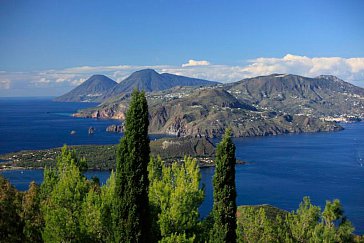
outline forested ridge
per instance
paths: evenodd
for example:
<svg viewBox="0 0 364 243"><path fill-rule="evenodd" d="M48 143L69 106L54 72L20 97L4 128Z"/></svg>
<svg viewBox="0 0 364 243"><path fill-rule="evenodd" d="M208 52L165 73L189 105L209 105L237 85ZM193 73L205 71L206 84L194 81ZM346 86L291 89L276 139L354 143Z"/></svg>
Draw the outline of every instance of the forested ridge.
<svg viewBox="0 0 364 243"><path fill-rule="evenodd" d="M44 168L44 182L40 185L31 183L27 192L19 192L7 180L0 176L0 242L364 242L363 237L355 236L353 224L345 217L343 207L339 200L327 201L324 210L312 204L308 197L304 198L296 211L288 212L267 206L259 207L236 207L235 172L235 147L230 137L232 133L228 128L223 138L216 148L215 173L213 181L214 193L213 209L207 218L201 219L198 210L204 198L204 191L200 184L201 176L197 161L190 157L184 157L184 163L166 164L159 156L150 156L150 150L148 134L148 106L143 92L134 91L126 118L126 131L118 146L116 154L116 170L111 172L110 177L104 185L100 185L98 178L87 179L82 173L87 170L87 160L78 157L75 151L64 146L56 161L56 166Z"/></svg>

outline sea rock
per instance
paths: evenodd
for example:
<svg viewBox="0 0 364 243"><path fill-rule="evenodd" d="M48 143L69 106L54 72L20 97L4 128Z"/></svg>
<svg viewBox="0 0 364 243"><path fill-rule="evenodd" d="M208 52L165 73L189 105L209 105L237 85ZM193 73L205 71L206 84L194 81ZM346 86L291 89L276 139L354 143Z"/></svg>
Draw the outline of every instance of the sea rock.
<svg viewBox="0 0 364 243"><path fill-rule="evenodd" d="M95 128L91 126L90 128L89 126L88 133L89 135L93 134L95 132Z"/></svg>

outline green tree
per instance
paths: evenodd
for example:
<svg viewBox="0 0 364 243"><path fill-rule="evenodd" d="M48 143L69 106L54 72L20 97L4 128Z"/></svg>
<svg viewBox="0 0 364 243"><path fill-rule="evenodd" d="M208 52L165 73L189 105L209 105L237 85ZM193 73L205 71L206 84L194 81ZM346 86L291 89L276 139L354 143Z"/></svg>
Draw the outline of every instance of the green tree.
<svg viewBox="0 0 364 243"><path fill-rule="evenodd" d="M354 228L349 220L347 220L343 213L344 212L339 200L335 199L334 201L327 201L324 211L322 213L319 207L311 204L309 197L304 197L302 202L297 210L288 214L286 221L288 235L289 240L293 242L353 242L354 240L353 234Z"/></svg>
<svg viewBox="0 0 364 243"><path fill-rule="evenodd" d="M115 173L112 171L109 178L106 183L106 184L101 187L101 209L102 233L102 238L103 238L105 242L112 242L113 240L113 227L111 227L113 223L112 216L113 210L113 205L115 197L115 187L116 183L115 178Z"/></svg>
<svg viewBox="0 0 364 243"><path fill-rule="evenodd" d="M61 150L61 155L57 157L57 169L59 173L68 168L68 166L72 164L73 165L77 167L80 172L84 172L87 171L87 163L85 159L83 158L78 158L75 150L73 148L72 150L68 149L67 145L64 145Z"/></svg>
<svg viewBox="0 0 364 243"><path fill-rule="evenodd" d="M150 149L149 145L148 128L149 123L148 116L148 107L144 92L134 91L132 94L130 105L126 114L125 129L124 136L121 140L117 150L117 157L116 180L114 210L114 225L115 241L136 242L146 242L149 240L150 224L148 195L148 184L149 186L147 167L149 160Z"/></svg>
<svg viewBox="0 0 364 243"><path fill-rule="evenodd" d="M218 145L216 150L215 169L215 173L213 179L214 196L213 209L212 213L214 221L212 230L210 234L210 242L236 242L236 197L235 174L235 166L236 162L235 153L235 146L231 138L231 130L227 129L221 141Z"/></svg>
<svg viewBox="0 0 364 243"><path fill-rule="evenodd" d="M43 201L41 207L42 214L44 215L45 226L42 235L44 242L82 242L88 239L87 232L83 231L82 210L83 202L89 187L85 177L82 174L77 163L78 159L75 157L75 153L68 150L66 146L62 149L62 153L57 160L57 167L56 171L49 172L49 181L44 181L48 185L43 187L45 191L50 190L49 194Z"/></svg>
<svg viewBox="0 0 364 243"><path fill-rule="evenodd" d="M102 199L100 194L101 192L99 185L93 185L87 193L84 199L82 206L82 217L80 225L81 227L81 231L85 233L90 241L96 241L101 242L104 238L104 230L102 220L102 214L101 210L102 204Z"/></svg>
<svg viewBox="0 0 364 243"><path fill-rule="evenodd" d="M150 181L149 194L150 202L153 208L157 210L157 221L161 238L161 242L193 242L197 235L199 224L199 217L198 208L202 203L204 196L204 191L199 186L201 177L199 168L196 160L186 156L183 164L174 163L170 166L165 166L161 159L152 159L148 167Z"/></svg>
<svg viewBox="0 0 364 243"><path fill-rule="evenodd" d="M237 223L238 228L237 229L238 242L253 242L251 243L260 242L279 242L278 236L276 235L277 231L275 228L277 226L267 218L264 208L255 209L252 207L244 207L239 210L239 217Z"/></svg>
<svg viewBox="0 0 364 243"><path fill-rule="evenodd" d="M41 185L40 186L40 196L39 194L40 201L41 203L45 201L46 201L50 194L53 190L55 186L58 182L58 175L57 170L56 168L46 167L45 168L43 174L43 181Z"/></svg>
<svg viewBox="0 0 364 243"><path fill-rule="evenodd" d="M33 180L30 184L28 191L23 195L22 206L21 218L24 223L23 233L25 237L25 241L30 242L42 242L42 236L41 234L43 226L43 218L40 211L40 205L39 188Z"/></svg>
<svg viewBox="0 0 364 243"><path fill-rule="evenodd" d="M112 171L110 176L105 185L101 187L96 183L94 177L90 182L90 189L84 199L82 206L82 225L81 223L82 231L88 236L88 241L107 242L113 242L113 228L111 227L112 223L112 206L114 198L115 182L115 175L113 171Z"/></svg>
<svg viewBox="0 0 364 243"><path fill-rule="evenodd" d="M286 221L288 225L290 234L290 238L294 239L297 242L307 242L312 236L314 230L319 221L321 212L320 207L312 205L309 197L304 197L302 202L300 204L298 209L294 212L290 213L287 217Z"/></svg>
<svg viewBox="0 0 364 243"><path fill-rule="evenodd" d="M21 205L21 194L0 174L0 241L5 242L23 242L24 236L22 233L23 223L20 217Z"/></svg>
<svg viewBox="0 0 364 243"><path fill-rule="evenodd" d="M353 242L354 240L353 234L354 228L349 220L348 221L344 215L344 211L342 206L339 200L335 199L334 201L326 201L325 209L322 214L322 218L320 223L316 224L312 237L312 241L317 242Z"/></svg>
<svg viewBox="0 0 364 243"><path fill-rule="evenodd" d="M191 237L187 237L185 233L183 234L174 233L170 235L163 238L158 242L163 243L194 243L195 241L195 236Z"/></svg>

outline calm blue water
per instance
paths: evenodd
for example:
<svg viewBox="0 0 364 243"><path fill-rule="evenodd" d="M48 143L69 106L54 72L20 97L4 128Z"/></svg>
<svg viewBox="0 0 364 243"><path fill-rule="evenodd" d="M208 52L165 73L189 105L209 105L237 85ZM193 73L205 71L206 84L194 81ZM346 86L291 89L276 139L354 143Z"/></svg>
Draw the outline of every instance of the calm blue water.
<svg viewBox="0 0 364 243"><path fill-rule="evenodd" d="M247 204L260 204L267 203L290 211L296 209L304 196L310 196L312 202L323 209L326 201L338 198L343 204L345 213L352 222L356 228L356 233L364 234L364 123L345 124L345 130L340 132L307 134L285 135L270 137L235 139L235 144L237 148L236 157L252 163L247 165L237 165L236 170L237 201L238 205ZM214 172L213 168L205 168L202 179L207 186L206 197L203 212L210 210L212 202L212 177Z"/></svg>
<svg viewBox="0 0 364 243"><path fill-rule="evenodd" d="M345 124L345 130L340 132L291 135L284 135L272 137L234 139L237 149L236 156L240 159L251 163L247 165L237 165L236 170L236 182L238 195L237 204L260 204L267 203L288 210L296 209L304 196L310 196L313 203L324 207L325 200L339 198L343 204L345 212L356 228L356 233L364 234L364 123ZM8 99L0 99L0 153L15 151L22 149L35 149L59 146L65 144L106 144L118 142L120 135L103 132L106 126L116 122L73 118L68 115L78 109L93 106L93 104L77 103L56 103L43 99L22 100ZM42 171L38 170L31 171L10 171L0 172L7 178L20 190L26 190L30 181L34 180L40 184L42 180ZM212 177L214 172L214 168L203 168L202 173L202 181L206 186L206 198L200 209L202 215L206 215L212 208ZM88 172L87 176L97 175L103 183L108 177L110 172ZM97 130L95 134L90 137L87 133L88 126L94 126ZM72 130L76 130L77 134L73 137L68 133Z"/></svg>
<svg viewBox="0 0 364 243"><path fill-rule="evenodd" d="M34 98L30 99L8 98L0 98L0 154L10 152L26 149L39 149L64 146L63 144L75 145L78 144L106 144L117 143L121 134L111 134L104 131L108 125L119 123L114 120L101 120L77 118L72 117L71 114L82 108L94 107L96 103L65 103L53 102L48 98ZM90 136L87 129L91 126L95 127L96 132ZM77 131L75 135L69 134L73 130Z"/></svg>

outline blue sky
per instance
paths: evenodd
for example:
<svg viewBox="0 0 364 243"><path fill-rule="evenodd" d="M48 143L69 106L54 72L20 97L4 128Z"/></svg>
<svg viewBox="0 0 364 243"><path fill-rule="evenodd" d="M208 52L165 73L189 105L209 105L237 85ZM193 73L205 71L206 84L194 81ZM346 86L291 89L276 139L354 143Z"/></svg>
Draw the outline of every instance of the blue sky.
<svg viewBox="0 0 364 243"><path fill-rule="evenodd" d="M22 1L0 0L0 96L6 94L23 95L24 92L37 95L47 92L56 95L71 88L82 81L94 71L110 75L116 79L120 79L139 67L151 66L160 71L166 70L198 77L217 79L224 82L238 80L245 77L238 78L238 74L231 76L215 76L206 68L191 72L192 66L207 66L205 65L193 65L187 66L188 71L180 70L181 65L191 60L206 61L209 65L229 67L245 67L254 64L260 58L283 60L289 54L299 57L316 58L340 58L351 67L336 75L357 83L364 78L364 1L338 1L334 0L320 1L201 1L197 0L161 1ZM90 72L74 73L74 77L68 76L69 80L53 79L44 75L50 72L70 73L73 67L95 67ZM301 74L301 63L298 63L297 72L294 66L281 70ZM119 65L132 67L109 71L104 68ZM340 61L331 68L322 70L328 72L337 70L336 66L341 66ZM352 75L346 74L351 71L356 73ZM26 83L27 90L21 85Z"/></svg>

